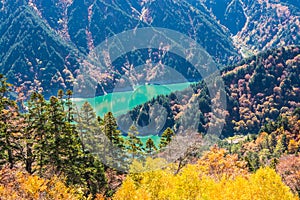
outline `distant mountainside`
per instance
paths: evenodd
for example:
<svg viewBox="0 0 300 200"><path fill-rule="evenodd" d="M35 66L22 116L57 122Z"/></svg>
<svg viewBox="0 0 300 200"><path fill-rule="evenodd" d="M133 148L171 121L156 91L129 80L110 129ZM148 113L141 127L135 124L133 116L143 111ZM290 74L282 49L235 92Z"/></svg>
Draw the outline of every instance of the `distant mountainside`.
<svg viewBox="0 0 300 200"><path fill-rule="evenodd" d="M119 117L119 124L129 124L128 120L132 119L136 124L142 127L148 125L152 117L151 107L160 104L165 109L160 109L162 113L155 114L159 116L167 112L167 116L162 131L169 127L177 131L184 127L183 130L190 128L206 133L209 126L213 126L219 123L226 123L223 132L223 136L231 136L237 134L242 134L257 133L262 125L271 120L275 120L279 115L287 112L291 112L296 108L300 106L300 46L290 46L266 51L243 61L237 65L227 68L222 71L222 78L224 79L227 102L227 109L218 109L218 114L225 114L225 121L213 114L210 106L212 102L219 102L219 96L210 97L208 89L205 83L201 82L191 87L193 92L187 91L189 90L176 92L166 96L160 96L146 103L135 108L126 115ZM162 123L156 119L154 123L159 124Z"/></svg>
<svg viewBox="0 0 300 200"><path fill-rule="evenodd" d="M0 54L0 72L6 74L10 81L27 90L43 88L45 93L50 94L56 93L58 89L70 88L72 85L73 77L72 73L79 65L77 60L79 56L77 49L72 47L59 37L42 21L38 17L31 9L25 6L20 6L7 18L1 22L1 26L0 33L1 37L0 42L1 49Z"/></svg>
<svg viewBox="0 0 300 200"><path fill-rule="evenodd" d="M226 0L216 3L206 0L179 1L171 0L155 0L151 1L119 0L21 0L14 1L2 0L0 4L0 48L0 73L6 74L10 81L18 86L22 85L27 90L34 88L43 88L45 94L50 95L61 89L72 88L80 65L92 66L88 57L95 47L109 37L130 29L153 26L167 28L178 31L191 37L203 46L210 55L221 65L228 65L240 60L241 55L251 55L267 48L299 43L299 4L292 0L285 0L275 3L260 0ZM136 66L146 61L158 62L145 50L134 54L133 59L123 58L114 63L114 66L102 71L101 80L99 86L98 95L110 92L122 75L128 71L124 64ZM178 62L174 67L181 72L188 72L190 67L183 62ZM187 78L195 79L195 74L186 73ZM171 64L167 62L163 64Z"/></svg>
<svg viewBox="0 0 300 200"><path fill-rule="evenodd" d="M299 11L300 0L227 0L219 1L201 0L201 2L210 12L212 16L219 20L221 24L228 28L233 35L235 45L244 56L255 54L263 50L274 47L278 47L286 45L299 44L300 38L300 18Z"/></svg>

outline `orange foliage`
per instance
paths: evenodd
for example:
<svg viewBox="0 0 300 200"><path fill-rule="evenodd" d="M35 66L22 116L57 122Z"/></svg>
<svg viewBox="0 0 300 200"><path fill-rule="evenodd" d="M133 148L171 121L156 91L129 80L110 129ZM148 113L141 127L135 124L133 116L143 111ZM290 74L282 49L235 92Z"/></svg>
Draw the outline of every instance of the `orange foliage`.
<svg viewBox="0 0 300 200"><path fill-rule="evenodd" d="M238 155L234 154L225 154L227 153L225 149L218 148L217 146L214 146L210 151L203 155L203 156L198 162L198 166L202 168L206 175L207 175L215 179L215 180L219 180L224 177L227 179L231 178L235 178L237 176L246 176L248 173L246 162L238 160Z"/></svg>
<svg viewBox="0 0 300 200"><path fill-rule="evenodd" d="M1 199L12 200L16 200L20 199L24 200L28 199L32 200L43 199L68 200L83 199L83 192L78 189L70 188L65 185L64 182L57 177L55 177L48 179L41 178L35 175L30 175L24 172L20 171L16 169L11 169L5 168L0 171L0 195Z"/></svg>

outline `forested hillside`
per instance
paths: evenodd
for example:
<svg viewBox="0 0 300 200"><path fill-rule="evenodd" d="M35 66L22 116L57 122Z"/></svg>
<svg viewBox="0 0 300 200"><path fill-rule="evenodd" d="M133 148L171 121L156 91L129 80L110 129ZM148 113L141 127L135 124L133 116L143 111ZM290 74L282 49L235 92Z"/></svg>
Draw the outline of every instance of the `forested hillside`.
<svg viewBox="0 0 300 200"><path fill-rule="evenodd" d="M194 39L199 43L221 64L225 64L239 58L238 54L234 47L228 31L224 30L203 8L191 8L187 3L170 1L137 2L133 1L82 1L78 0L70 1L55 0L45 1L32 0L15 2L9 1L2 1L0 34L1 38L0 43L1 47L0 58L0 72L6 75L11 82L18 86L22 85L23 89L40 88L48 96L55 94L60 89L72 89L80 72L78 70L80 66L94 68L93 57L93 50L107 38L127 30L146 27L159 27L175 30ZM112 63L112 66L105 66L100 70L101 78L98 95L102 95L106 92L110 92L122 75L132 68L150 61L155 64L160 62L183 71L188 71L188 66L184 61L176 64L168 59L171 55L162 56L158 59L156 55L163 54L155 49L150 56L148 50L139 50L135 52L129 52L128 55ZM196 77L192 74L188 74L187 78Z"/></svg>
<svg viewBox="0 0 300 200"><path fill-rule="evenodd" d="M14 9L9 6L0 12L2 13L8 9L13 9L4 15L1 21L0 30L1 39L0 42L1 49L0 54L0 72L6 74L10 81L28 91L32 89L40 89L46 94L56 93L60 89L72 88L74 77L73 72L79 67L78 58L79 55L76 49L69 45L46 25L32 9L27 6L19 6Z"/></svg>
<svg viewBox="0 0 300 200"><path fill-rule="evenodd" d="M284 45L299 44L299 37L300 39L299 31L300 27L299 20L299 1L289 0L282 0L278 1L274 0L257 1L245 0L227 0L220 2L215 1L201 0L204 5L221 24L228 28L233 35L235 45L245 57L251 55L258 53L263 50L267 50L269 48L280 47Z"/></svg>
<svg viewBox="0 0 300 200"><path fill-rule="evenodd" d="M160 27L175 30L196 40L215 60L221 66L233 63L240 60L241 56L249 56L271 47L279 47L283 45L299 44L299 9L294 1L249 1L237 0L214 3L210 1L183 1L179 2L171 0L167 1L142 1L138 2L129 0L123 1L114 0L108 1L96 0L84 1L76 0L72 1L54 0L45 1L35 0L4 1L0 3L1 10L0 15L1 19L0 34L1 38L0 67L1 73L6 74L11 82L18 86L24 85L24 89L41 88L47 96L53 95L60 89L73 89L76 78L80 74L77 69L82 65L89 68L94 68L91 58L93 50L107 38L127 30L145 27ZM158 59L156 55L162 54L154 49L150 56L148 50L128 53L129 54L101 71L101 78L98 95L102 95L106 92L111 92L122 75L132 68L150 61L155 64L161 62L172 67L181 72L188 71L189 66L183 62L174 63L167 58L173 59L173 56L168 54ZM188 78L198 81L193 74L188 74Z"/></svg>
<svg viewBox="0 0 300 200"><path fill-rule="evenodd" d="M275 121L271 121L261 128L259 135L254 134L243 137L228 138L219 142L220 149L216 144L208 151L203 153L200 146L195 146L193 151L187 151L185 155L173 163L167 163L164 159L147 157L150 155L162 152L175 136L173 129L167 128L162 135L159 146L156 146L150 138L144 145L138 137L138 131L133 125L130 129L126 138L122 137L112 113L107 113L103 119L96 116L91 106L86 102L78 111L73 106L71 100L72 91L67 91L65 95L61 90L56 97L52 96L49 101L45 101L43 95L34 92L28 102L27 112L20 112L21 97L16 101L11 99L12 87L1 74L0 79L0 140L1 144L0 153L0 192L1 198L10 199L126 199L190 199L206 198L213 199L227 198L234 199L265 198L266 194L273 199L298 199L299 189L299 154L300 149L299 126L300 112L299 107L292 112L287 111ZM116 169L103 160L109 159L109 153L104 159L89 151L96 147L106 145L105 141L99 144L96 139L105 136L111 143L111 147L118 148L123 151L122 164L131 163L129 172L120 171L120 167ZM138 162L136 156L140 156Z"/></svg>
<svg viewBox="0 0 300 200"><path fill-rule="evenodd" d="M275 120L279 115L289 111L292 111L299 106L300 87L299 69L300 59L299 61L300 51L299 46L290 46L266 51L243 61L237 65L224 69L221 73L225 84L227 103L227 109L219 112L226 113L226 120L222 135L225 137L235 135L254 133L258 132L261 126L271 120ZM164 96L160 96L145 104L137 107L133 110L129 112L129 116L140 126L148 125L151 118L149 108L157 103L163 106L168 113L168 117L164 128L171 127L177 131L181 126L193 128L205 134L210 124L209 119L213 119L210 107L211 103L216 97L211 97L204 81L192 86L193 93L184 91ZM125 123L128 119L128 114L120 118L120 123Z"/></svg>
<svg viewBox="0 0 300 200"><path fill-rule="evenodd" d="M38 200L42 199L99 200L192 200L197 199L214 200L233 199L299 200L300 192L300 0L0 0L0 200Z"/></svg>

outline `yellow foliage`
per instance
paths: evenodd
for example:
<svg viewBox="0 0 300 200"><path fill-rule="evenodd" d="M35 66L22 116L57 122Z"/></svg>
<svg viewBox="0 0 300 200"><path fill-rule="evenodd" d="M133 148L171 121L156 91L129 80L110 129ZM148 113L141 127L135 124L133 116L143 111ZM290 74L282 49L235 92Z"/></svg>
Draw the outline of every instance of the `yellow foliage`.
<svg viewBox="0 0 300 200"><path fill-rule="evenodd" d="M130 199L143 200L149 200L151 199L149 193L148 195L147 191L142 188L138 189L136 188L135 183L131 178L128 178L123 182L122 187L114 197L114 199L119 200L126 200Z"/></svg>
<svg viewBox="0 0 300 200"><path fill-rule="evenodd" d="M83 192L82 192L78 189L73 188L69 188L61 181L56 177L55 177L50 180L47 188L46 191L50 199L55 199L60 200L58 199L65 200L78 199L83 197Z"/></svg>
<svg viewBox="0 0 300 200"><path fill-rule="evenodd" d="M1 172L3 178L0 183L0 199L10 200L25 199L36 200L40 199L71 200L80 199L84 199L83 193L79 189L75 189L67 187L62 180L56 177L51 178L50 180L39 177L35 175L31 175L19 171L3 169Z"/></svg>
<svg viewBox="0 0 300 200"><path fill-rule="evenodd" d="M292 154L297 152L299 148L299 146L297 142L293 139L291 139L288 146L288 152Z"/></svg>
<svg viewBox="0 0 300 200"><path fill-rule="evenodd" d="M40 198L40 194L44 193L47 188L47 183L48 181L37 176L27 176L19 172L17 175L18 179L17 179L21 187L27 195L29 197L27 198L38 199Z"/></svg>
<svg viewBox="0 0 300 200"><path fill-rule="evenodd" d="M245 200L253 199L258 200L268 199L273 200L297 200L298 198L294 196L288 187L283 184L280 177L273 169L267 168L259 169L257 172L246 177L242 175L233 177L223 176L219 181L209 175L205 175L206 172L200 171L204 169L200 164L193 165L189 164L178 174L173 174L170 169L163 169L152 171L144 172L140 174L141 180L134 180L133 176L128 176L121 187L116 193L113 199L118 200L144 199L151 200L192 200L196 199L203 200L222 200L226 199Z"/></svg>

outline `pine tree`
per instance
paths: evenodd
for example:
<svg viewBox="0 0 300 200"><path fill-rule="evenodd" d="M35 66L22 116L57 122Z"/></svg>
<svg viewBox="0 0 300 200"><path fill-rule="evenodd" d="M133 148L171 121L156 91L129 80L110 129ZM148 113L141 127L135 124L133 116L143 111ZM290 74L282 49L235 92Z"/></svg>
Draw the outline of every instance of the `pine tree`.
<svg viewBox="0 0 300 200"><path fill-rule="evenodd" d="M99 126L99 122L93 109L89 103L85 103L82 107L76 119L77 123L76 125L73 122L74 116L72 104L70 100L71 98L72 92L68 90L66 101L61 100L62 96L60 92L58 95L58 99L60 99L60 110L63 110L64 104L67 109L63 113L62 128L60 136L60 143L56 144L60 146L56 149L59 149L60 163L62 167L61 171L66 175L68 184L75 184L84 185L88 190L87 195L92 194L95 198L95 194L103 190L106 184L104 169L102 163L89 152L93 152L99 149L97 145L101 145L95 136L103 134L102 133ZM81 133L77 132L76 126L80 127ZM80 133L83 137L78 136Z"/></svg>
<svg viewBox="0 0 300 200"><path fill-rule="evenodd" d="M248 152L246 156L245 155L245 160L247 161L249 169L251 169L249 170L253 172L256 171L258 168L259 170L260 164L259 157L257 152L250 152L252 151Z"/></svg>
<svg viewBox="0 0 300 200"><path fill-rule="evenodd" d="M67 120L69 123L73 122L74 118L73 116L74 112L73 109L74 111L72 104L71 97L72 99L73 92L71 90L67 90L66 94L67 96L66 102L65 104L67 108Z"/></svg>
<svg viewBox="0 0 300 200"><path fill-rule="evenodd" d="M160 142L159 147L162 148L166 147L171 141L173 136L174 136L174 131L170 128L168 127L163 133L161 137L161 138Z"/></svg>
<svg viewBox="0 0 300 200"><path fill-rule="evenodd" d="M28 111L25 115L25 120L26 126L24 135L25 139L25 154L24 158L26 169L29 173L33 173L33 162L37 162L39 170L39 174L42 175L45 166L49 160L49 154L48 150L50 134L49 126L49 119L48 106L43 96L43 95L34 92L30 97L28 101Z"/></svg>
<svg viewBox="0 0 300 200"><path fill-rule="evenodd" d="M286 152L288 149L288 143L286 134L283 134L281 138L281 139L280 143L281 142L283 146L283 152Z"/></svg>
<svg viewBox="0 0 300 200"><path fill-rule="evenodd" d="M48 140L48 148L50 161L55 169L56 172L59 172L62 168L62 155L61 157L62 148L64 148L64 144L62 143L63 133L64 135L65 121L65 116L64 109L62 104L62 100L56 97L52 96L51 98L50 96L49 113L49 123L50 121L49 127L51 136Z"/></svg>
<svg viewBox="0 0 300 200"><path fill-rule="evenodd" d="M281 139L276 145L275 149L274 150L274 156L278 158L283 154L285 150L284 151L285 147L283 145Z"/></svg>
<svg viewBox="0 0 300 200"><path fill-rule="evenodd" d="M129 153L132 154L132 159L134 159L136 155L137 154L143 152L143 144L141 140L138 137L139 132L138 132L137 128L133 125L132 125L129 130L128 135L128 139L126 141L126 148Z"/></svg>
<svg viewBox="0 0 300 200"><path fill-rule="evenodd" d="M86 151L91 148L92 138L89 136L93 136L95 133L95 128L97 127L96 116L96 115L91 105L87 102L85 102L81 108L80 111L78 118L76 119L77 123L77 125L80 135L82 141L83 151Z"/></svg>
<svg viewBox="0 0 300 200"><path fill-rule="evenodd" d="M121 148L124 148L124 140L121 135L121 132L117 129L117 125L116 120L112 113L113 112L108 112L104 117L104 134L107 136L111 143Z"/></svg>
<svg viewBox="0 0 300 200"><path fill-rule="evenodd" d="M271 133L269 136L268 142L269 140L269 146L271 153L273 153L275 148L276 148L277 142L277 141L275 133Z"/></svg>
<svg viewBox="0 0 300 200"><path fill-rule="evenodd" d="M146 144L145 149L147 153L152 154L154 150L155 152L157 150L157 148L154 143L152 139L150 137L146 142Z"/></svg>

